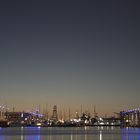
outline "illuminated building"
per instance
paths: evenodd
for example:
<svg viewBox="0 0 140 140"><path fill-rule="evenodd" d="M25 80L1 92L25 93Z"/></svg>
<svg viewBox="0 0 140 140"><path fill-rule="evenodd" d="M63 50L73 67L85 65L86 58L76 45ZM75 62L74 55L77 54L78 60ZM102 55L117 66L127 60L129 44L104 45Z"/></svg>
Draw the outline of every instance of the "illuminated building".
<svg viewBox="0 0 140 140"><path fill-rule="evenodd" d="M5 114L6 120L12 125L16 125L14 126L19 125L17 126L21 125L25 125L30 124L33 117L30 113L18 112L6 112Z"/></svg>
<svg viewBox="0 0 140 140"><path fill-rule="evenodd" d="M0 106L0 120L4 120L5 118L5 112L7 111L7 107L3 106Z"/></svg>
<svg viewBox="0 0 140 140"><path fill-rule="evenodd" d="M56 121L58 120L57 111L57 106L55 104L53 108L53 113L51 119L51 120Z"/></svg>

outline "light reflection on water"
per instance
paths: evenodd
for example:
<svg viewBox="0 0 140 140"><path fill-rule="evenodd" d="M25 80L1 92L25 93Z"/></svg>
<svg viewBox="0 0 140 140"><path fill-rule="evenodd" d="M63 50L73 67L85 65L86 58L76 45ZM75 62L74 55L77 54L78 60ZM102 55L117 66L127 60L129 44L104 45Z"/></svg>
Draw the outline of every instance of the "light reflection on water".
<svg viewBox="0 0 140 140"><path fill-rule="evenodd" d="M31 127L26 128L20 127L22 128L18 128L14 127L16 128L0 128L0 140L140 140L140 129L138 128L124 128L122 129L118 127L74 127L66 128L60 127L62 128L57 127L43 128Z"/></svg>
<svg viewBox="0 0 140 140"><path fill-rule="evenodd" d="M123 136L123 140L140 140L140 128L127 128L122 130Z"/></svg>
<svg viewBox="0 0 140 140"><path fill-rule="evenodd" d="M100 140L102 140L102 131L100 131Z"/></svg>

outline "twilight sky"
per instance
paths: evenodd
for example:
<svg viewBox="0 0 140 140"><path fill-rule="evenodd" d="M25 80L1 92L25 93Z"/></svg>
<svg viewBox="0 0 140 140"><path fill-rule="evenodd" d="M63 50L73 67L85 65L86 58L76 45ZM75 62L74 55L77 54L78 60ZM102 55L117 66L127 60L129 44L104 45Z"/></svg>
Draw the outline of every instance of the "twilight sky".
<svg viewBox="0 0 140 140"><path fill-rule="evenodd" d="M56 104L64 108L68 108L79 109L81 104L86 108L92 110L93 105L96 105L97 111L101 114L110 114L121 110L135 107L139 107L140 93L140 7L140 2L133 0L97 0L93 1L83 0L67 0L63 1L59 0L38 1L34 0L22 1L16 0L10 1L0 2L0 104L4 104L6 103L10 106L14 106L18 109L23 109L32 108L40 104L44 106L47 104L52 105Z"/></svg>

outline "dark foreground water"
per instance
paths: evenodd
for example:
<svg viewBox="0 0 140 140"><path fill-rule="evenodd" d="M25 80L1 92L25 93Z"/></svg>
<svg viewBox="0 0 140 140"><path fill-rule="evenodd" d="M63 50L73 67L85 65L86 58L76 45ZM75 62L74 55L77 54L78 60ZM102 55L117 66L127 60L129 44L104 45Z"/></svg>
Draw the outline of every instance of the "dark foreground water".
<svg viewBox="0 0 140 140"><path fill-rule="evenodd" d="M44 128L34 127L20 128L20 127L18 128L0 128L0 140L140 140L140 129L138 128L124 128L122 129L118 127L71 127L67 128L55 127Z"/></svg>

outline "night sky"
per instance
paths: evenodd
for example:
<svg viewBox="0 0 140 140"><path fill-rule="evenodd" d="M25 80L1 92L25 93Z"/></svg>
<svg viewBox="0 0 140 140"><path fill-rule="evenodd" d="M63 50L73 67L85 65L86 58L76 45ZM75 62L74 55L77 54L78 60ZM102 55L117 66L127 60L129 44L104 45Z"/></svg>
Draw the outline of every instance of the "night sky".
<svg viewBox="0 0 140 140"><path fill-rule="evenodd" d="M121 110L130 109L134 107L140 107L140 2L135 0L90 0L68 0L62 1L58 0L34 1L29 0L25 1L6 0L0 3L0 104L7 104L12 107L13 105L18 110L33 108L38 105L45 106L46 104L50 106L55 104L65 109L69 108L76 110L80 108L81 104L85 108L92 110L93 106L96 104L97 112L101 114L112 114Z"/></svg>

